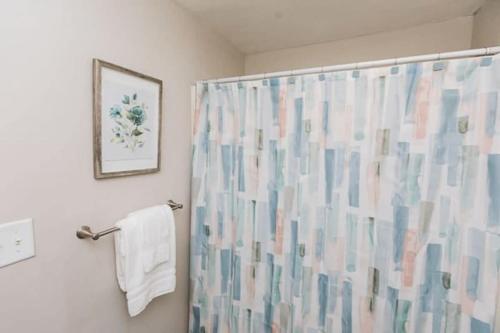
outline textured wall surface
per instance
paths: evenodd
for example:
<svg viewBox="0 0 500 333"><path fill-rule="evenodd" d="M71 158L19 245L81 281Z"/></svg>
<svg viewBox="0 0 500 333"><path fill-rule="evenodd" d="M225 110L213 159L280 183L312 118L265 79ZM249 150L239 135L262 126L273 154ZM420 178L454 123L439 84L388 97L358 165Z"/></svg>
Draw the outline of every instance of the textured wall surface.
<svg viewBox="0 0 500 333"><path fill-rule="evenodd" d="M245 61L245 73L250 74L339 64L415 55L468 49L470 48L473 20L472 16L468 17L463 17L443 22L428 24L407 29L369 35L331 42L248 55Z"/></svg>
<svg viewBox="0 0 500 333"><path fill-rule="evenodd" d="M199 79L238 75L243 72L243 56L172 2L156 0L71 0L18 0L4 3L0 12L1 68L0 91L1 108L0 131L0 223L27 217L34 218L37 257L0 270L0 332L25 333L79 333L186 332L188 321L188 254L190 166L191 161L190 98L190 85ZM162 172L152 175L98 181L94 180L92 166L92 60L94 56L161 79L164 84L163 108ZM176 213L177 249L177 291L156 300L140 315L132 320L128 317L124 295L120 292L115 278L113 236L95 242L78 240L74 234L80 225L88 224L97 230L107 227L132 210L164 202L170 198L186 204L184 209Z"/></svg>
<svg viewBox="0 0 500 333"><path fill-rule="evenodd" d="M500 24L500 1L496 0L488 0L474 16L474 20L472 40L472 47L477 48L483 47L500 46L500 31L498 28Z"/></svg>

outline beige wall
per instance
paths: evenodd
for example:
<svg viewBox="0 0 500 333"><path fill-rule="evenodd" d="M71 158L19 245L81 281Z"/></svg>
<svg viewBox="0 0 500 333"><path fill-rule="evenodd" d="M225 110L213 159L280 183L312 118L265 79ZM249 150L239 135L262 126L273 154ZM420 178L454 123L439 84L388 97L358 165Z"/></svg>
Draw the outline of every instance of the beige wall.
<svg viewBox="0 0 500 333"><path fill-rule="evenodd" d="M487 0L474 17L474 21L472 39L472 47L476 48L496 46L500 46L500 0Z"/></svg>
<svg viewBox="0 0 500 333"><path fill-rule="evenodd" d="M0 12L0 60L0 223L27 217L34 217L37 256L32 259L0 269L0 333L70 333L186 332L188 321L188 255L190 164L190 84L199 79L239 75L243 72L243 57L231 47L201 26L183 10L166 0L18 0L3 2ZM92 128L91 61L94 56L162 79L164 83L164 109L162 170L159 174L99 181L93 180L92 161ZM74 233L80 225L88 224L97 229L105 228L132 210L164 202L170 198L183 202L186 208L176 214L177 236L177 288L175 293L156 299L144 313L133 319L128 317L124 296L119 290L115 279L113 237L107 237L97 242L78 240Z"/></svg>
<svg viewBox="0 0 500 333"><path fill-rule="evenodd" d="M449 51L461 50L470 48L473 21L473 17L463 17L447 21L424 25L403 30L381 33L343 40L275 51L248 55L245 61L245 74L251 74L314 67L398 57Z"/></svg>

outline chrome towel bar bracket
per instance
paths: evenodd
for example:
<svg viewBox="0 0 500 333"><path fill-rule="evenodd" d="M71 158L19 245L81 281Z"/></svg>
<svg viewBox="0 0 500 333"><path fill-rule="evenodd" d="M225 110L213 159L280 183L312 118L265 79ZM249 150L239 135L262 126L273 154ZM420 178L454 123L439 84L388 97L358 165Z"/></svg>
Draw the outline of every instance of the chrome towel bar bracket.
<svg viewBox="0 0 500 333"><path fill-rule="evenodd" d="M80 231L79 229L76 233L77 238L82 239L90 238L94 240L98 240L99 238L103 236L120 230L120 228L116 227L112 227L110 228L97 233L92 232L91 228L88 226L81 226Z"/></svg>
<svg viewBox="0 0 500 333"><path fill-rule="evenodd" d="M97 240L103 236L120 230L120 228L116 227L112 227L107 229L100 232L94 233L89 226L82 226L76 233L77 238L81 239L85 239L90 238L94 240ZM171 200L168 200L167 204L171 207L172 210L182 209L183 205L175 202Z"/></svg>

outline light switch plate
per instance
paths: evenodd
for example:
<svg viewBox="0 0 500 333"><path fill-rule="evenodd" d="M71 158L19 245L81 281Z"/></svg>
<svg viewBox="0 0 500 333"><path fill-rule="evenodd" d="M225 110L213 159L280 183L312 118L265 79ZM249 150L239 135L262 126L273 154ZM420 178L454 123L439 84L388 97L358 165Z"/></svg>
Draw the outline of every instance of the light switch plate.
<svg viewBox="0 0 500 333"><path fill-rule="evenodd" d="M35 254L33 227L33 222L31 218L22 220L1 224L0 225L0 267L2 267L34 256Z"/></svg>

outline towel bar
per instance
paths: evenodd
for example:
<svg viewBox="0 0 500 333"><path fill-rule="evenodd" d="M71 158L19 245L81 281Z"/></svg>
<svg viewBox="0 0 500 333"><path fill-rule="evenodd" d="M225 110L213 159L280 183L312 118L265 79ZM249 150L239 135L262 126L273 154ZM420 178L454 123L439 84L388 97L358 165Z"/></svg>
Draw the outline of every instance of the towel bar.
<svg viewBox="0 0 500 333"><path fill-rule="evenodd" d="M82 226L76 233L77 238L81 239L85 239L90 238L94 240L98 240L99 238L103 236L120 230L120 228L116 227L112 227L107 229L100 232L94 233L89 226ZM171 200L168 200L167 204L171 207L172 210L182 209L183 205L175 202Z"/></svg>

